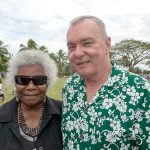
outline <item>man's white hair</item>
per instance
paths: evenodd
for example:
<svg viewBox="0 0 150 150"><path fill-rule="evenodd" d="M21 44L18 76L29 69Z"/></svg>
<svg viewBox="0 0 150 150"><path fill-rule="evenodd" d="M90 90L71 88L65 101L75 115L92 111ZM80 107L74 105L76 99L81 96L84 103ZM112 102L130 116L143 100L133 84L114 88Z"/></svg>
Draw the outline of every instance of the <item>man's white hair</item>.
<svg viewBox="0 0 150 150"><path fill-rule="evenodd" d="M103 38L105 39L107 36L106 28L104 22L100 19L94 16L88 15L82 15L84 16L79 16L74 18L74 19L70 21L70 26L75 25L77 23L82 21L86 19L90 19L94 21L96 24L97 22L97 24L99 27Z"/></svg>
<svg viewBox="0 0 150 150"><path fill-rule="evenodd" d="M14 87L16 86L15 81L15 76L18 75L19 68L22 66L32 65L37 64L42 66L44 73L45 76L47 76L47 82L48 88L52 88L52 87L55 82L57 78L57 66L54 60L47 54L42 51L38 50L25 50L18 52L18 54L13 58L10 61L8 69L8 80L10 84Z"/></svg>

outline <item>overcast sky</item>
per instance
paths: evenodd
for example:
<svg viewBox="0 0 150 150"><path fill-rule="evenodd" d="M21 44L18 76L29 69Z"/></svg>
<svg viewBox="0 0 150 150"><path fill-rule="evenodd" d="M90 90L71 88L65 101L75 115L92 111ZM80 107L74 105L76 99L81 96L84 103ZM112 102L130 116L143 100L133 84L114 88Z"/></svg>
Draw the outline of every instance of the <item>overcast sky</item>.
<svg viewBox="0 0 150 150"><path fill-rule="evenodd" d="M146 42L150 42L150 0L0 0L0 38L8 48L9 52L14 55L18 52L20 43L26 45L29 39L33 39L39 46L43 45L47 47L50 53L52 52L56 53L60 49L64 49L67 53L66 40L66 35L67 29L69 25L69 21L75 17L81 15L93 15L102 19L106 25L107 32L112 40L112 44L119 42L124 39L128 38L132 38L136 40L140 40Z"/></svg>

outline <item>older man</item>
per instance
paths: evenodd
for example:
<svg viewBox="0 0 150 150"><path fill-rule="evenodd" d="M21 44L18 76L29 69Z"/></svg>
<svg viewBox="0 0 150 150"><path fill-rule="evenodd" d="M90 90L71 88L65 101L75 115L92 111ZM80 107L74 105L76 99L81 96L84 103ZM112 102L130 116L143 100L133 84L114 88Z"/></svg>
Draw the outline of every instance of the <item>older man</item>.
<svg viewBox="0 0 150 150"><path fill-rule="evenodd" d="M65 84L63 90L63 107L62 126L64 146L64 150L102 150L107 149L116 150L135 149L133 150L144 149L142 150L150 149L150 85L148 81L139 76L125 70L115 61L110 61L109 54L111 47L111 39L106 32L104 23L96 17L92 16L81 16L73 19L67 33L67 42L69 59L72 66L77 73L70 77Z"/></svg>

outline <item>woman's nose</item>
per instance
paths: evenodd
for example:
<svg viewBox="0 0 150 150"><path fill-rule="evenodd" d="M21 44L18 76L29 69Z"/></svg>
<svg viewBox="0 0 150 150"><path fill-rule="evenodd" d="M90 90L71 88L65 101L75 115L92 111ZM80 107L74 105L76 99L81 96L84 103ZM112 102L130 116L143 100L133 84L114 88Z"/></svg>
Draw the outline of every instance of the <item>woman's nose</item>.
<svg viewBox="0 0 150 150"><path fill-rule="evenodd" d="M36 87L34 83L33 80L30 80L26 88L31 89L37 88Z"/></svg>

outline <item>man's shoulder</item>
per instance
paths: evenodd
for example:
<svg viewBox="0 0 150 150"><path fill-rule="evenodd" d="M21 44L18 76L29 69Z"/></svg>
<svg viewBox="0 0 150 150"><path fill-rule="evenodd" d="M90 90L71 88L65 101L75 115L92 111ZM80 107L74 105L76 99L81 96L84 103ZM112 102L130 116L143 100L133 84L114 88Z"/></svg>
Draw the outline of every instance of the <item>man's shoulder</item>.
<svg viewBox="0 0 150 150"><path fill-rule="evenodd" d="M127 77L129 81L135 81L143 83L148 82L149 84L148 80L137 74L131 72L127 70L121 69L123 70L119 70L122 72L123 76L126 76Z"/></svg>
<svg viewBox="0 0 150 150"><path fill-rule="evenodd" d="M72 85L78 84L81 79L81 76L78 74L76 73L74 74L68 78L65 84L65 85L72 84L70 85L74 84Z"/></svg>
<svg viewBox="0 0 150 150"><path fill-rule="evenodd" d="M139 75L129 72L128 75L128 82L131 83L135 83L136 86L142 86L140 87L146 86L150 88L150 82L146 79Z"/></svg>
<svg viewBox="0 0 150 150"><path fill-rule="evenodd" d="M122 74L121 79L121 83L126 83L124 81L126 80L127 85L138 87L138 89L142 89L140 88L144 89L142 88L146 89L150 87L150 82L146 79L139 75L128 71L126 70L122 71L124 70L120 70L121 73L119 74Z"/></svg>
<svg viewBox="0 0 150 150"><path fill-rule="evenodd" d="M127 70L123 67L119 65L115 62L114 65L113 70L111 76L113 78L115 77L119 79L120 84L124 84L124 85L126 84L132 86L141 86L141 87L146 85L149 86L150 86L150 84L148 80L137 74L131 72Z"/></svg>

